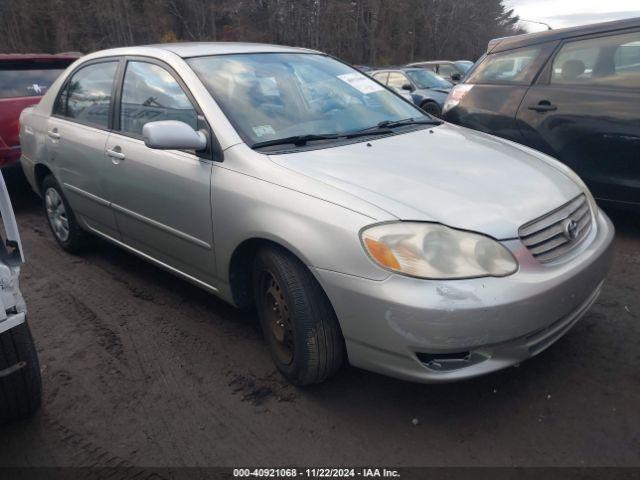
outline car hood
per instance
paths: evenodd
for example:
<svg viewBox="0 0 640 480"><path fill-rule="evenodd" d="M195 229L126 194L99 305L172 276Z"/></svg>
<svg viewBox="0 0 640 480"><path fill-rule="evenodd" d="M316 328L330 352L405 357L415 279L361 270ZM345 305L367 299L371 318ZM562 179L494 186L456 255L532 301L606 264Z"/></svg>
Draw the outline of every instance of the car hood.
<svg viewBox="0 0 640 480"><path fill-rule="evenodd" d="M498 239L516 238L520 226L560 206L581 193L580 187L561 171L557 163L546 156L489 135L444 123L437 127L342 146L269 156L275 163L341 189L370 203L402 220L439 222L452 227L484 233Z"/></svg>

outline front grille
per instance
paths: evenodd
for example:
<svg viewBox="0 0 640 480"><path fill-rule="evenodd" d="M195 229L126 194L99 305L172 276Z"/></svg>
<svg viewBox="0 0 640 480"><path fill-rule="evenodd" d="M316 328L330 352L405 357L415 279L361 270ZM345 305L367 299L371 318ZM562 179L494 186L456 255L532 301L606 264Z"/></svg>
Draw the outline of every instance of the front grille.
<svg viewBox="0 0 640 480"><path fill-rule="evenodd" d="M519 228L519 235L522 241L534 257L543 263L552 262L570 251L584 239L591 229L592 219L589 203L583 193L571 201L557 209Z"/></svg>

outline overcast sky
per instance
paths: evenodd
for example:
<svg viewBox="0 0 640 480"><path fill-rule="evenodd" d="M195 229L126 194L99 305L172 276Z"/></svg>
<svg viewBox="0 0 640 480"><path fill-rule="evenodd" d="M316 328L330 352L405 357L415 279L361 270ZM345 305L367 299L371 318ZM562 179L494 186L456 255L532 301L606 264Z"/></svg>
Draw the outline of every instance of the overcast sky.
<svg viewBox="0 0 640 480"><path fill-rule="evenodd" d="M506 0L505 4L514 9L521 19L542 21L550 24L552 28L558 28L632 17L640 17L640 0ZM536 31L545 30L545 27L529 23L522 22L523 27L530 31Z"/></svg>

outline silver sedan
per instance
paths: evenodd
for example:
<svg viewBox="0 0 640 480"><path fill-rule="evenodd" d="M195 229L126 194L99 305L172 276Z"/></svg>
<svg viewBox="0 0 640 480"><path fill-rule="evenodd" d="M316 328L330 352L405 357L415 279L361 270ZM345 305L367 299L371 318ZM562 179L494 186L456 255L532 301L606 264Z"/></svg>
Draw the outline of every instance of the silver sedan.
<svg viewBox="0 0 640 480"><path fill-rule="evenodd" d="M510 366L541 352L568 331L595 301L609 266L614 229L581 180L569 168L532 149L436 120L384 86L334 58L315 51L258 44L186 43L123 48L97 52L75 62L53 85L37 106L26 109L21 116L22 168L35 191L41 195L53 235L62 248L72 253L88 247L87 234L99 236L217 295L239 308L256 309L276 367L290 382L301 385L324 381L348 361L351 365L415 381L436 382L468 378Z"/></svg>

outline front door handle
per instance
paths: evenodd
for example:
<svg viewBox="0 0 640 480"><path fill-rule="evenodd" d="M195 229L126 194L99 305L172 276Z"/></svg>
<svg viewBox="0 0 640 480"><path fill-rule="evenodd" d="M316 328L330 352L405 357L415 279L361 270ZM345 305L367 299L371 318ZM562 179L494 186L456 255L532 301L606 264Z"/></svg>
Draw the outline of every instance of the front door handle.
<svg viewBox="0 0 640 480"><path fill-rule="evenodd" d="M56 128L53 129L48 131L47 134L52 140L59 140L61 137Z"/></svg>
<svg viewBox="0 0 640 480"><path fill-rule="evenodd" d="M107 149L106 152L108 156L114 159L121 161L125 159L125 154L124 154L120 151L119 147L115 147L115 149Z"/></svg>
<svg viewBox="0 0 640 480"><path fill-rule="evenodd" d="M529 106L528 109L531 110L538 112L548 112L557 110L557 106L556 106L552 104L548 101L542 101L538 103L539 104Z"/></svg>

